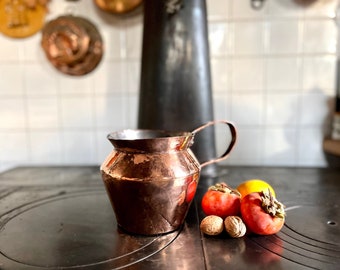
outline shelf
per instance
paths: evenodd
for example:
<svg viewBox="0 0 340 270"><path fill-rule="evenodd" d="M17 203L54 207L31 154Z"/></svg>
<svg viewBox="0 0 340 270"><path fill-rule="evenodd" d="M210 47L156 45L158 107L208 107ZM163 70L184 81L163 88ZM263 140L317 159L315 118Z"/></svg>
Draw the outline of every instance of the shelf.
<svg viewBox="0 0 340 270"><path fill-rule="evenodd" d="M325 152L331 154L338 156L340 156L340 140L325 139L323 143L323 147Z"/></svg>

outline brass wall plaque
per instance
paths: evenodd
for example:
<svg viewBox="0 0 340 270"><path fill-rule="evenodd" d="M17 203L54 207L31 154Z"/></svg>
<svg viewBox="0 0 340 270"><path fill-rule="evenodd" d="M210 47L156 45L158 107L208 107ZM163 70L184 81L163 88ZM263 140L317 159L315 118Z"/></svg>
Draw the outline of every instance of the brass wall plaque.
<svg viewBox="0 0 340 270"><path fill-rule="evenodd" d="M41 44L47 57L54 66L60 71L66 74L78 76L86 74L92 71L99 63L103 54L103 42L100 34L96 27L88 20L81 17L68 15L70 16L62 16L47 23L42 31L42 39Z"/></svg>
<svg viewBox="0 0 340 270"><path fill-rule="evenodd" d="M15 38L24 38L32 35L38 32L43 27L45 20L45 16L47 12L47 0L36 1L28 0L0 0L0 32L7 36Z"/></svg>

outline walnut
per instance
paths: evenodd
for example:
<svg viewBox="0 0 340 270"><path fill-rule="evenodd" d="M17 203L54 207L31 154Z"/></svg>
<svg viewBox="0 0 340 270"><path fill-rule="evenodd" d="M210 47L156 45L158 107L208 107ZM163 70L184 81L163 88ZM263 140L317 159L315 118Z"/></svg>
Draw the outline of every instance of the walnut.
<svg viewBox="0 0 340 270"><path fill-rule="evenodd" d="M217 235L223 232L224 227L223 224L223 220L221 217L214 215L210 215L208 216L207 216L201 221L200 228L202 232L208 235Z"/></svg>
<svg viewBox="0 0 340 270"><path fill-rule="evenodd" d="M246 232L246 226L242 220L239 216L228 216L224 221L224 225L226 230L230 236L234 238L238 238L244 236Z"/></svg>

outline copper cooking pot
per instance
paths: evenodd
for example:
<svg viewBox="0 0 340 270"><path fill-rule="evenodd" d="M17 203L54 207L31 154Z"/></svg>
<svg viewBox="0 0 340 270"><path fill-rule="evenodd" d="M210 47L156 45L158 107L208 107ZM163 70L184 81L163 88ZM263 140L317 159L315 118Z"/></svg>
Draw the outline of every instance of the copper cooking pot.
<svg viewBox="0 0 340 270"><path fill-rule="evenodd" d="M111 133L107 136L114 148L101 166L101 174L119 226L128 232L146 235L152 235L170 232L179 228L183 223L195 194L200 174L201 168L209 164L226 159L236 143L236 127L228 121L217 121L208 123L190 132L180 132L156 130L125 130ZM230 128L231 139L226 151L221 157L210 160L200 164L190 149L196 134L207 127L218 123L226 124Z"/></svg>

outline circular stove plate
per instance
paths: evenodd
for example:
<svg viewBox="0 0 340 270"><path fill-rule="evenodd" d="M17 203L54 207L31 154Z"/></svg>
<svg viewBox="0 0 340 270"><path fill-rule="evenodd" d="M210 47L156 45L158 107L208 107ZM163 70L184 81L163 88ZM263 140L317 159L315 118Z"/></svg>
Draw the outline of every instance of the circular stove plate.
<svg viewBox="0 0 340 270"><path fill-rule="evenodd" d="M339 211L337 205L328 206L320 204L321 205L302 205L292 206L287 208L287 215L284 227L278 234L265 237L252 236L248 239L271 253L279 257L284 258L298 265L305 266L314 269L335 269L340 263L340 248L339 237L340 233L339 220Z"/></svg>
<svg viewBox="0 0 340 270"><path fill-rule="evenodd" d="M113 268L119 268L133 264L159 251L171 243L178 235L179 231L164 235L156 236L135 236L122 232L118 227L110 204L105 192L94 191L68 194L62 194L56 198L41 200L12 210L12 215L9 219L7 214L6 221L2 222L5 217L0 217L0 224L4 224L0 228L0 261L2 261L1 257L19 265L21 270L25 265L29 267L64 268L97 269L103 265Z"/></svg>

